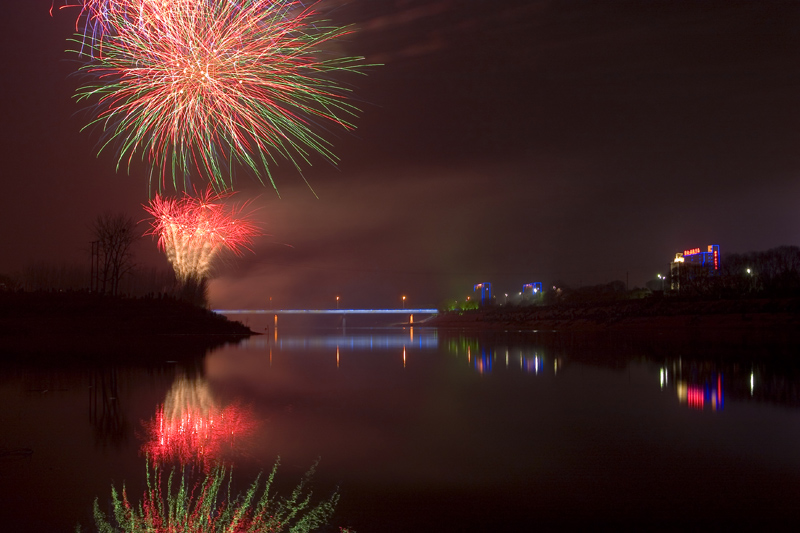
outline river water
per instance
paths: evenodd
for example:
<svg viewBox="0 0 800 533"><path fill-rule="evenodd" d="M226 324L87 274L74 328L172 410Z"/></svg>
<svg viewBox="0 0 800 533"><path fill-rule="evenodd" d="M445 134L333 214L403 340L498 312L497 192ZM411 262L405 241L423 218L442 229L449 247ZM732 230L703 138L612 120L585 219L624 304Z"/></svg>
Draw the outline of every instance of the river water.
<svg viewBox="0 0 800 533"><path fill-rule="evenodd" d="M400 327L392 329L277 330L214 350L190 365L166 362L150 367L3 367L0 382L0 530L18 532L74 531L77 524L90 531L92 501L107 510L112 483L136 501L144 491L146 454L165 465L205 466L219 462L232 467L236 487L245 487L280 456L278 490L291 490L309 466L320 459L313 484L315 499L339 490L341 498L329 532L346 526L358 532L509 531L616 528L679 529L778 528L795 526L800 516L800 373L796 342L771 336L699 336L677 339L664 335L590 335L544 332L478 334Z"/></svg>

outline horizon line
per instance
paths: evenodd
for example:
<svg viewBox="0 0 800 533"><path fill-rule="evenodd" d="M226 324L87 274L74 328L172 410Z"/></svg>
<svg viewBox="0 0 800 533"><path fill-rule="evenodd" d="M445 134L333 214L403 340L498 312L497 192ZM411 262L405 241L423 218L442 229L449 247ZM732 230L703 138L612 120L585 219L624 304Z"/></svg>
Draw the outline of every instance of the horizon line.
<svg viewBox="0 0 800 533"><path fill-rule="evenodd" d="M424 308L404 309L393 308L391 309L279 309L275 310L265 309L212 309L213 312L219 314L415 314L439 314L439 309Z"/></svg>

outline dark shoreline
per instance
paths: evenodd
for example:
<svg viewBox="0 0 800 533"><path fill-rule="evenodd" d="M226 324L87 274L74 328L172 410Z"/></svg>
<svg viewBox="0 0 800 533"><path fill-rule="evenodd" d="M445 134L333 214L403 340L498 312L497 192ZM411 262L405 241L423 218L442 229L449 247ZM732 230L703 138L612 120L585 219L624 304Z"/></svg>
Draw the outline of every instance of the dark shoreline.
<svg viewBox="0 0 800 533"><path fill-rule="evenodd" d="M0 294L0 360L18 362L39 362L56 363L79 362L129 362L146 364L158 362L190 360L204 355L208 349L230 343L235 343L255 333L241 323L230 320L209 310L170 297L120 298L81 292L44 292L38 293L6 292Z"/></svg>
<svg viewBox="0 0 800 533"><path fill-rule="evenodd" d="M561 304L546 306L498 306L462 312L449 312L434 316L419 325L427 327L469 329L474 330L540 330L600 332L604 331L715 330L737 331L741 330L764 331L800 331L800 298L775 298L728 300L689 300L666 298L652 298L584 304Z"/></svg>
<svg viewBox="0 0 800 533"><path fill-rule="evenodd" d="M108 363L152 364L200 359L210 349L258 334L242 324L208 310L169 297L117 298L81 292L44 292L40 293L0 292L0 361L23 363L43 362L49 364ZM413 325L420 327L478 332L507 331L543 331L586 333L615 333L659 339L667 332L671 334L717 333L732 336L755 333L765 337L800 337L800 298L781 298L726 300L689 300L662 298L544 306L498 306L469 311L443 313Z"/></svg>

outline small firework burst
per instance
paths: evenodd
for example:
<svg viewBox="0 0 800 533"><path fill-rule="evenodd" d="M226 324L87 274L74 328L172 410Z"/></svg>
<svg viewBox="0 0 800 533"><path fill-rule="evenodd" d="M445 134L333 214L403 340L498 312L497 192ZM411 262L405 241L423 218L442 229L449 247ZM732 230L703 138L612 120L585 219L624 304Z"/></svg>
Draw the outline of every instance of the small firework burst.
<svg viewBox="0 0 800 533"><path fill-rule="evenodd" d="M166 198L157 194L144 209L152 215L151 228L146 234L157 235L159 247L164 250L180 283L206 280L210 276L215 259L224 251L229 251L239 255L249 248L256 236L261 235L258 227L243 211L243 205L230 205L224 201L232 193L218 193L209 187L206 192L196 197L186 194L179 198Z"/></svg>

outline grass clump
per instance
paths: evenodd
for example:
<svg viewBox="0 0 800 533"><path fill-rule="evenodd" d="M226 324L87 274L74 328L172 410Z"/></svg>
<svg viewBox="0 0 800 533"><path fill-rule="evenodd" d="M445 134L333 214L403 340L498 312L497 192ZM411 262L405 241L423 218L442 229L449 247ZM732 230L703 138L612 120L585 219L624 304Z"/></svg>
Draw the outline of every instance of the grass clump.
<svg viewBox="0 0 800 533"><path fill-rule="evenodd" d="M204 475L204 479L190 483L184 470L177 481L174 468L165 479L157 463L146 467L147 485L143 499L135 506L128 499L124 483L120 494L112 484L111 492L110 513L104 513L95 498L93 511L96 530L100 533L237 533L273 532L302 533L315 531L328 523L338 502L339 496L338 490L317 504L311 503L312 493L307 487L316 470L317 462L309 469L288 498L280 497L270 491L280 462L278 458L262 489L260 474L246 492L231 497L232 474L222 466L217 466ZM75 530L80 533L81 529L79 525Z"/></svg>

